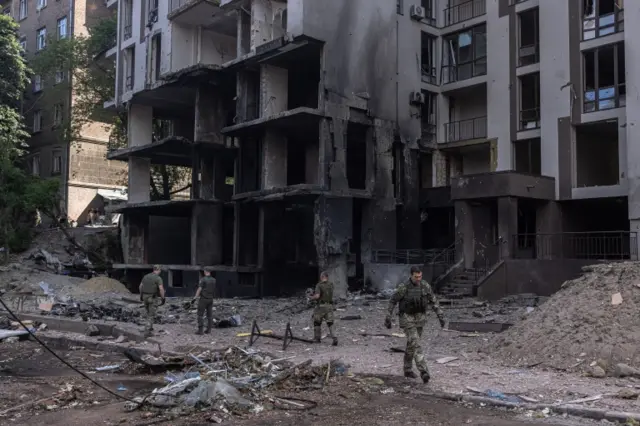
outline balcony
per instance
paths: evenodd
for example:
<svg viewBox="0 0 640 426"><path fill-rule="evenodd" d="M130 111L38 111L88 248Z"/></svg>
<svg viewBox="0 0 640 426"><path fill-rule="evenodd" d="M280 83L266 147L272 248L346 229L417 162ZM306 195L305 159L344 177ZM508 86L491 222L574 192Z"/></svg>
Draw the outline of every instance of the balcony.
<svg viewBox="0 0 640 426"><path fill-rule="evenodd" d="M487 137L487 117L483 116L464 120L450 122L444 124L445 128L445 138L444 143L456 142L477 139L483 139Z"/></svg>
<svg viewBox="0 0 640 426"><path fill-rule="evenodd" d="M185 26L206 26L212 24L216 16L224 18L218 5L220 1L214 0L170 0L169 8L168 19ZM222 31L221 32L226 33L229 31Z"/></svg>
<svg viewBox="0 0 640 426"><path fill-rule="evenodd" d="M519 126L520 131L537 129L540 128L540 108L533 108L531 109L527 109L520 111Z"/></svg>
<svg viewBox="0 0 640 426"><path fill-rule="evenodd" d="M539 44L532 44L534 45L523 46L519 48L518 53L518 66L521 67L534 64L539 63Z"/></svg>
<svg viewBox="0 0 640 426"><path fill-rule="evenodd" d="M469 62L461 63L457 65L443 65L442 70L442 84L447 84L470 79L479 76L486 75L487 71L487 61L486 57L481 58Z"/></svg>
<svg viewBox="0 0 640 426"><path fill-rule="evenodd" d="M448 7L444 10L445 26L449 26L475 18L486 14L486 0L472 0Z"/></svg>

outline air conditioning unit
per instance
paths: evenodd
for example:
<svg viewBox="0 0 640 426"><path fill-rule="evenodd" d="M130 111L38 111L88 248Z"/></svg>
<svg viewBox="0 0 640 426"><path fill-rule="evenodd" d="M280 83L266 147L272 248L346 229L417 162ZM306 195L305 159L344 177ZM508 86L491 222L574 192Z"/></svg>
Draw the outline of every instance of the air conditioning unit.
<svg viewBox="0 0 640 426"><path fill-rule="evenodd" d="M416 92L412 92L410 96L410 103L416 105L421 105L425 103L425 98L423 93L418 91Z"/></svg>
<svg viewBox="0 0 640 426"><path fill-rule="evenodd" d="M412 5L410 9L410 14L411 18L415 20L420 21L426 18L426 13L424 8L420 6L414 5Z"/></svg>

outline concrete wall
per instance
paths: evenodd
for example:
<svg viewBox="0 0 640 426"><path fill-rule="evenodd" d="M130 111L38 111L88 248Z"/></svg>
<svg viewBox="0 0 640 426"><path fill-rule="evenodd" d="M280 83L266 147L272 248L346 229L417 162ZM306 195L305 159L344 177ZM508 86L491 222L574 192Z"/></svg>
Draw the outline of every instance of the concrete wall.
<svg viewBox="0 0 640 426"><path fill-rule="evenodd" d="M640 146L636 143L630 143L640 140L640 98L636 96L628 96L626 112L626 140L630 142L626 144L626 158L628 185L629 217L631 231L640 231ZM624 39L625 45L625 56L627 93L636 94L640 91L640 58L638 54L640 46L639 28L634 25L627 25L625 29ZM631 19L627 22L638 22L632 20L640 18L640 2L628 2L625 6L625 19Z"/></svg>

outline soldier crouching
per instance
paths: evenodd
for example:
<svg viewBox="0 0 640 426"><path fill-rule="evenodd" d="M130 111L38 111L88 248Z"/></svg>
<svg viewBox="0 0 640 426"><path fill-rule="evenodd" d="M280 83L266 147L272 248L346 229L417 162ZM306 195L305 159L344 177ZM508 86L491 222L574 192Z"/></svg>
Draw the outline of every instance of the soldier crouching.
<svg viewBox="0 0 640 426"><path fill-rule="evenodd" d="M422 279L422 271L414 265L411 269L411 277L409 281L398 286L389 303L388 313L385 319L385 327L392 328L391 319L396 304L399 304L399 324L408 338L404 359L404 376L410 378L417 378L413 370L414 361L424 383L429 383L430 375L421 346L420 341L426 320L426 310L429 304L438 317L441 327L445 326L444 316L436 297L430 285Z"/></svg>

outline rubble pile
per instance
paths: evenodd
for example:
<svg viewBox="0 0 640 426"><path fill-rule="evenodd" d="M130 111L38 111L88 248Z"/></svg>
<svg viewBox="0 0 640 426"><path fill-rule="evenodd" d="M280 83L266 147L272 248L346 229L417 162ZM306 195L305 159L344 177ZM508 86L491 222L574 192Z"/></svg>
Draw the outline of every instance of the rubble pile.
<svg viewBox="0 0 640 426"><path fill-rule="evenodd" d="M292 399L275 396L269 392L276 390L298 390L313 387L321 388L329 378L346 374L348 367L341 362L335 361L323 366L313 366L311 359L299 364L292 363L290 358L279 358L264 352L236 347L231 347L220 351L206 351L196 355L158 357L150 355L142 355L131 348L125 354L133 363L156 372L170 370L181 369L180 373L170 373L165 375L166 386L154 389L150 395L134 399L138 403L143 403L162 410L171 410L172 414L181 415L197 410L213 411L223 416L236 414L257 413L275 406L290 405L297 409L313 407ZM137 408L137 403L127 403L126 409L132 410Z"/></svg>
<svg viewBox="0 0 640 426"><path fill-rule="evenodd" d="M118 281L114 279L104 276L98 276L85 281L80 287L81 289L89 293L111 292L113 293L130 294L130 292L125 285Z"/></svg>
<svg viewBox="0 0 640 426"><path fill-rule="evenodd" d="M560 290L545 303L529 313L526 318L508 330L494 337L489 343L488 350L510 362L522 365L543 364L562 369L591 369L598 364L606 373L613 374L614 364L623 363L636 367L640 366L640 299L640 262L623 262L610 264L598 264L583 268L584 275L574 280L565 282Z"/></svg>

